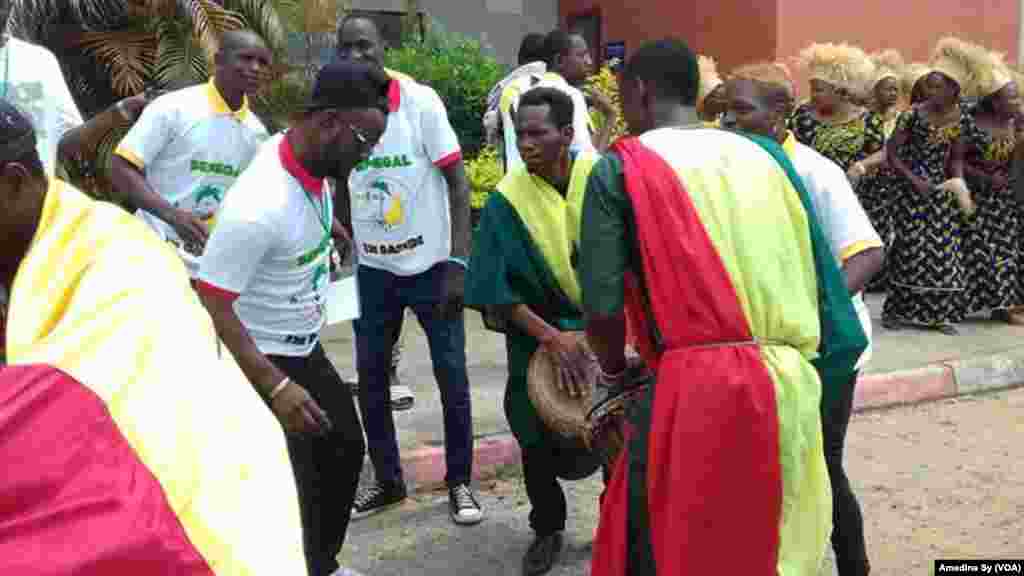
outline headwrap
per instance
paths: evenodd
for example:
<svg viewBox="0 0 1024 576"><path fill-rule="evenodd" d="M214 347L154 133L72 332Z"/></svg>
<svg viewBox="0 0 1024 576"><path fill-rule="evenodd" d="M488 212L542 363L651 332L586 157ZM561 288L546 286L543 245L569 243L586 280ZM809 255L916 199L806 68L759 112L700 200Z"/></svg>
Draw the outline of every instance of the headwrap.
<svg viewBox="0 0 1024 576"><path fill-rule="evenodd" d="M989 59L988 52L984 48L951 36L940 39L936 44L930 64L930 71L940 73L959 85L962 95L968 97L977 97L980 67L984 67L984 62Z"/></svg>
<svg viewBox="0 0 1024 576"><path fill-rule="evenodd" d="M895 50L890 49L879 52L873 53L870 57L875 68L875 73L871 87L874 88L878 83L887 78L892 78L899 81L901 78L905 64L901 55Z"/></svg>
<svg viewBox="0 0 1024 576"><path fill-rule="evenodd" d="M822 81L856 95L865 95L873 85L874 75L874 65L866 53L859 48L845 43L815 43L801 51L798 60L807 72L808 78Z"/></svg>
<svg viewBox="0 0 1024 576"><path fill-rule="evenodd" d="M783 64L779 62L769 62L765 61L741 66L730 73L730 78L751 80L779 87L784 89L788 92L790 96L795 96L795 86L788 68Z"/></svg>
<svg viewBox="0 0 1024 576"><path fill-rule="evenodd" d="M908 65L904 70L901 79L903 90L908 96L912 94L914 88L918 82L932 72L931 68L925 63L915 62Z"/></svg>

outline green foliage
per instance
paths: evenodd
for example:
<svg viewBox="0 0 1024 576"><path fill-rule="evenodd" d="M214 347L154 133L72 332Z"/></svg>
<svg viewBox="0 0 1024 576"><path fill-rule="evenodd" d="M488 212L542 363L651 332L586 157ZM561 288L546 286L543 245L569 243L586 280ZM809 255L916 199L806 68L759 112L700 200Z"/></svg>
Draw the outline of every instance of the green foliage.
<svg viewBox="0 0 1024 576"><path fill-rule="evenodd" d="M486 98L489 91L505 74L504 68L491 56L485 53L478 41L460 35L441 31L436 24L432 24L422 42L414 38L407 41L401 46L390 50L386 53L385 64L388 68L401 72L434 89L446 106L450 121L458 136L466 156L473 156L484 144L482 119L486 106Z"/></svg>
<svg viewBox="0 0 1024 576"><path fill-rule="evenodd" d="M471 190L471 209L480 210L485 205L489 195L496 187L503 176L503 172L496 148L487 146L480 150L476 157L466 161L466 171Z"/></svg>

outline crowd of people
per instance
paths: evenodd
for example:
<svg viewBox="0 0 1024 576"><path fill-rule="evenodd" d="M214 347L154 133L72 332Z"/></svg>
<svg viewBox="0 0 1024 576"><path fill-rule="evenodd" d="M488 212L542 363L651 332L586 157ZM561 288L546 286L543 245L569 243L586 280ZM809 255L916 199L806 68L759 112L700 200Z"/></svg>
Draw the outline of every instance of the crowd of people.
<svg viewBox="0 0 1024 576"><path fill-rule="evenodd" d="M885 327L919 326L951 333L964 316L984 311L1012 324L1024 320L1017 258L1021 235L1011 169L1021 112L1013 73L996 53L954 38L941 39L929 64L906 64L892 51L872 55L847 44L812 44L799 57L810 83L810 100L799 104L789 65L765 59L719 74L713 59L672 38L643 44L618 68L621 109L584 84L594 65L584 36L559 30L523 38L518 67L492 90L483 122L500 151L505 174L471 230L469 193L459 141L435 90L382 65L384 45L372 20L350 16L337 25L337 57L318 72L308 99L283 133L271 135L248 106L273 59L262 38L248 30L223 34L210 82L164 94L134 96L83 122L51 53L6 35L0 118L0 276L5 362L0 378L0 453L20 470L0 480L0 531L0 567L13 574L108 574L128 569L170 574L349 574L337 561L350 521L384 511L407 499L392 412L413 403L395 374L407 310L425 330L442 404L450 520L475 525L485 517L472 485L473 429L463 307L480 311L487 328L504 334L508 355L505 413L520 451L534 539L523 557L523 574L544 575L558 562L568 515L561 480L575 478L610 428L626 439L623 452L601 466L605 486L591 567L596 576L719 572L725 557L735 573L816 575L831 539L840 576L870 573L861 511L841 462L857 376L870 357L871 323L862 293L885 290ZM567 395L588 397L592 434L583 445L569 441L546 424L527 392L529 362L540 350L554 359ZM354 325L356 383L342 379L320 343L330 285L345 252L354 258L361 313ZM114 186L138 217L88 197L54 176L58 157L78 153L119 122L132 125L111 160ZM611 129L620 112L631 134L612 143ZM374 482L358 489L365 455L373 465ZM6 20L10 0L0 0L0 23ZM595 130L591 108L607 120Z"/></svg>

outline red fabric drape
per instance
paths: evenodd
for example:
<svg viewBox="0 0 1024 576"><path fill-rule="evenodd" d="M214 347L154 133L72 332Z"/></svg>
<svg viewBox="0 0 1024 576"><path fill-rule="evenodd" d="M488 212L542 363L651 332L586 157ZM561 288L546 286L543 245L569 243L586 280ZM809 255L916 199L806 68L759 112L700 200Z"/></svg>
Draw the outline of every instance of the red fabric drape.
<svg viewBox="0 0 1024 576"><path fill-rule="evenodd" d="M652 551L659 576L723 573L774 576L777 564L782 488L774 383L762 359L729 276L689 196L675 171L656 153L633 138L619 141L613 149L623 161L626 189L633 207L650 312L661 333L666 349L659 355L650 339L640 285L634 278L626 283L626 305L631 335L638 340L638 350L657 374L648 442L647 489ZM626 576L629 536L627 532L628 482L628 456L619 458L604 499L592 566L593 576ZM737 346L721 346L730 342L748 342Z"/></svg>
<svg viewBox="0 0 1024 576"><path fill-rule="evenodd" d="M213 576L212 570L190 542L156 478L137 457L98 396L66 374L48 366L6 367L0 370L0 475L0 574L28 576L117 576L124 575Z"/></svg>

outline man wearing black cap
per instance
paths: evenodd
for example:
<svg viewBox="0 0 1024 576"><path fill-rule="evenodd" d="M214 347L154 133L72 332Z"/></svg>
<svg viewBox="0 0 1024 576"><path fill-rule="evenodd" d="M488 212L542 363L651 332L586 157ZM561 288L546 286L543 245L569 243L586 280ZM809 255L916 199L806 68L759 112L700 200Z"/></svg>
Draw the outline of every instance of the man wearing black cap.
<svg viewBox="0 0 1024 576"><path fill-rule="evenodd" d="M320 69L310 101L288 132L267 141L227 195L200 262L198 289L220 335L258 392L264 397L289 436L289 450L298 485L308 563L313 576L328 575L339 568L335 557L344 539L365 451L360 423L349 391L326 356L317 336L325 323L325 290L329 274L333 201L324 184L327 176L344 182L355 165L365 159L386 128L388 78L378 68L351 62L337 62Z"/></svg>

